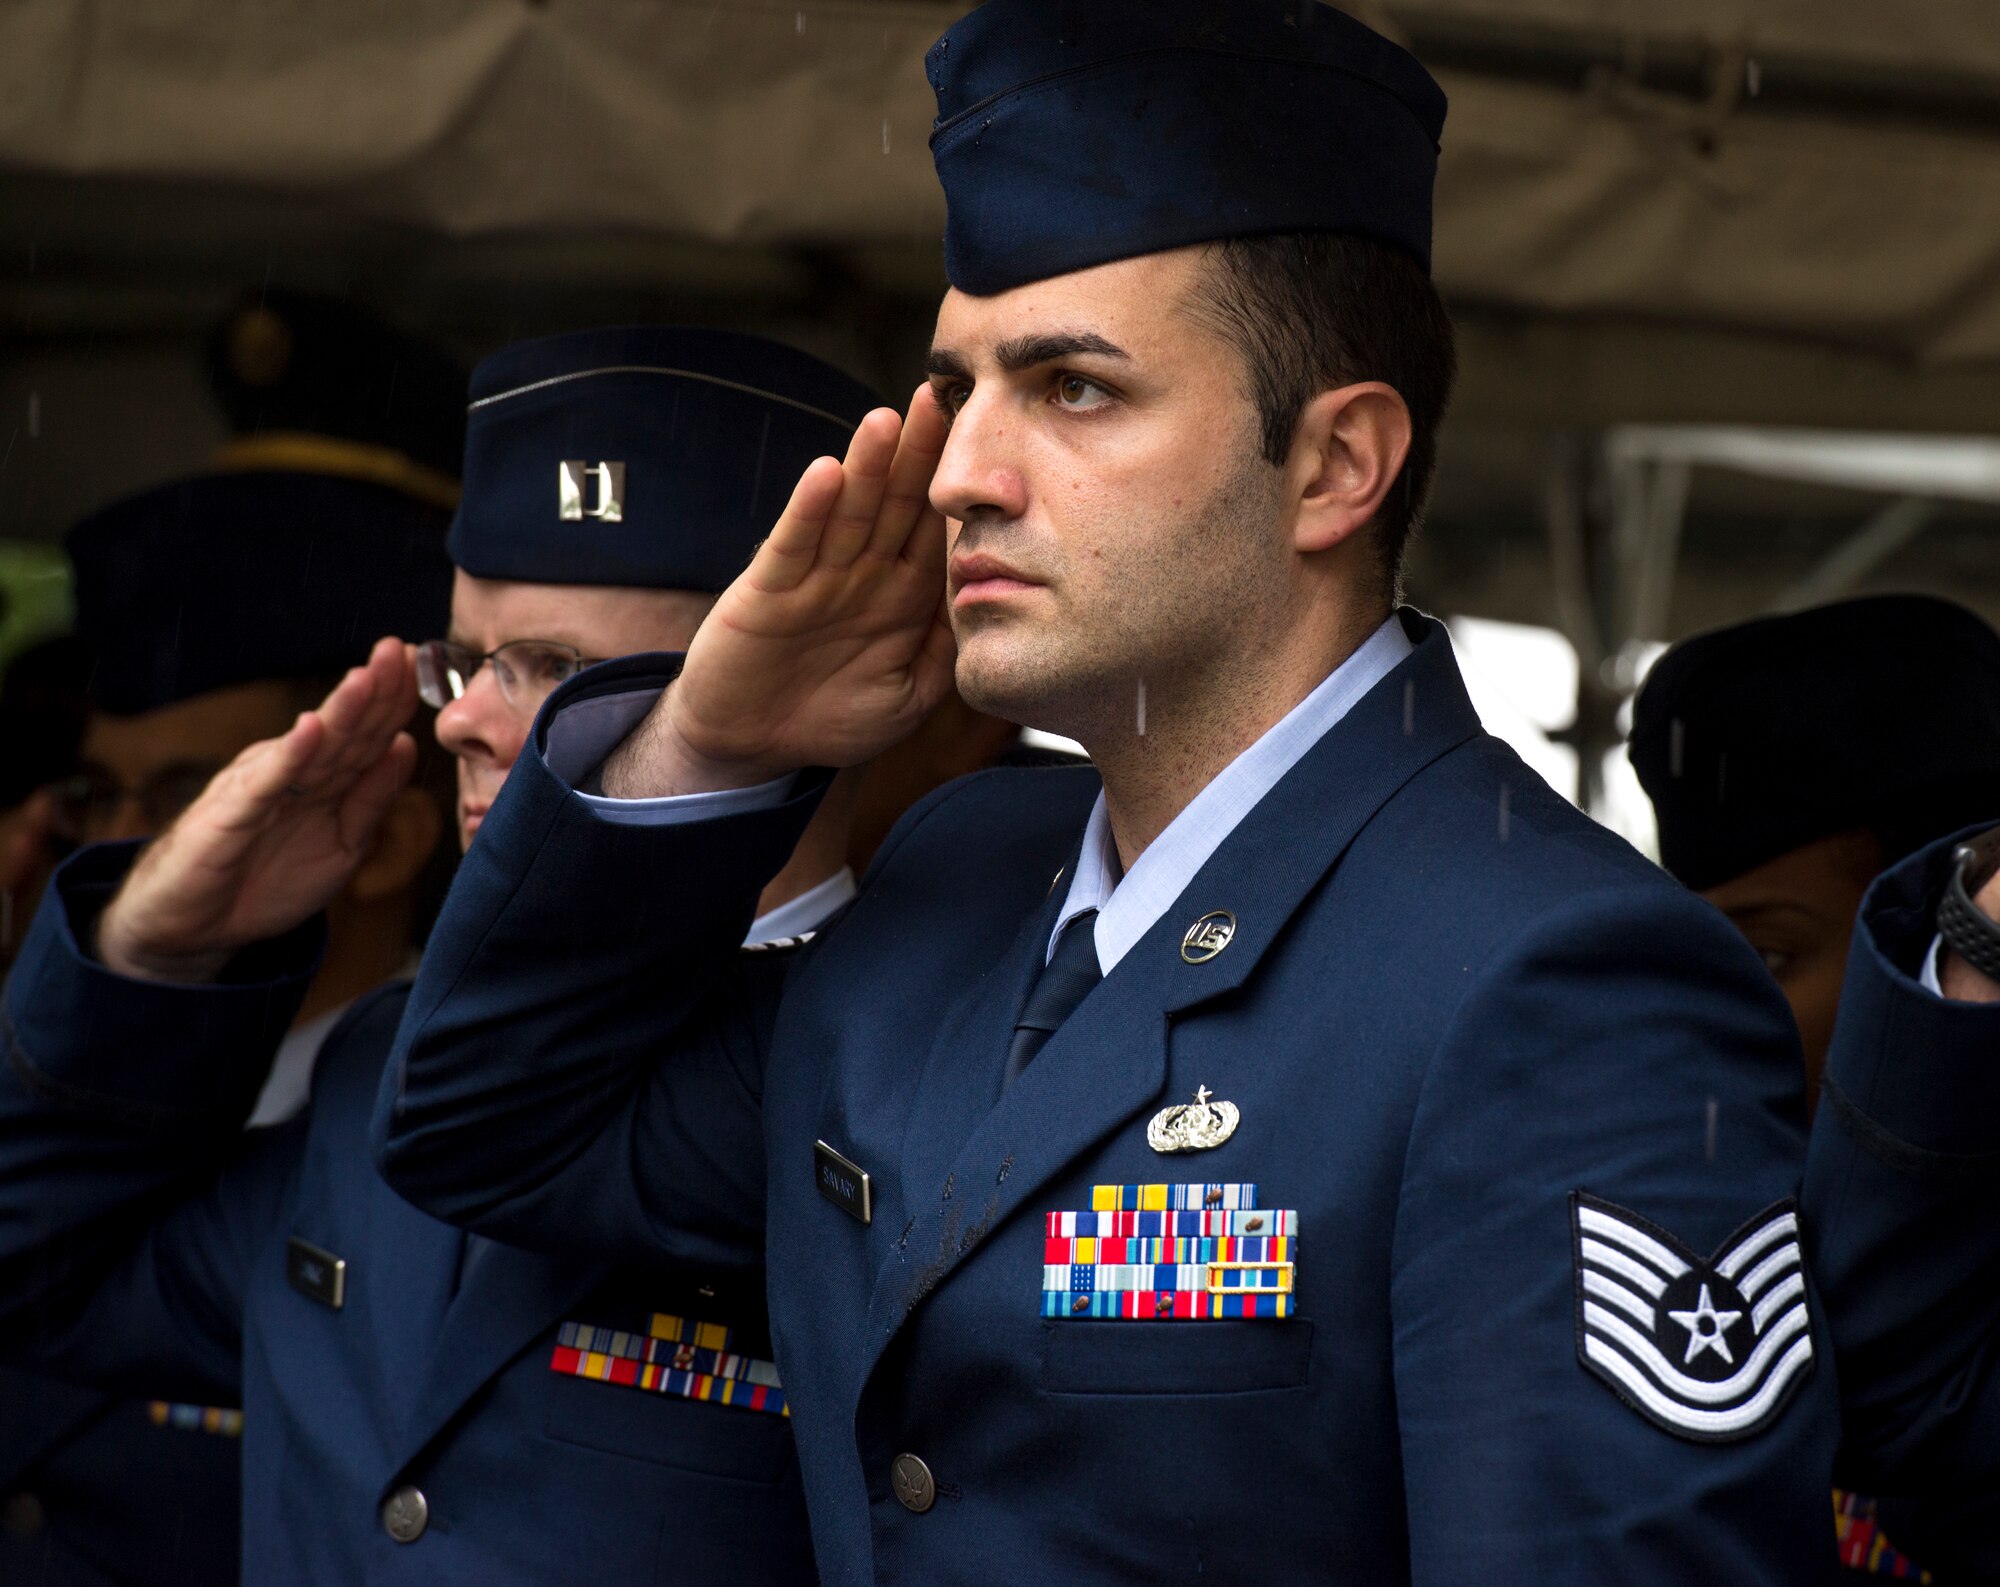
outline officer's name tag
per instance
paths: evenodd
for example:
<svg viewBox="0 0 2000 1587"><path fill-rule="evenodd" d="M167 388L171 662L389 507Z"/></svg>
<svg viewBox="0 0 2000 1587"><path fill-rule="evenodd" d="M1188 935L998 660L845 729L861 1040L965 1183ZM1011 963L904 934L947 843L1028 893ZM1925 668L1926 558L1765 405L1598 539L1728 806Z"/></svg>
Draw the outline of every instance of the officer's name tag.
<svg viewBox="0 0 2000 1587"><path fill-rule="evenodd" d="M872 1181L867 1172L822 1141L815 1141L814 1154L815 1181L821 1195L864 1224L872 1223Z"/></svg>
<svg viewBox="0 0 2000 1587"><path fill-rule="evenodd" d="M293 1235L288 1239L286 1251L286 1276L291 1287L336 1311L344 1306L345 1260Z"/></svg>

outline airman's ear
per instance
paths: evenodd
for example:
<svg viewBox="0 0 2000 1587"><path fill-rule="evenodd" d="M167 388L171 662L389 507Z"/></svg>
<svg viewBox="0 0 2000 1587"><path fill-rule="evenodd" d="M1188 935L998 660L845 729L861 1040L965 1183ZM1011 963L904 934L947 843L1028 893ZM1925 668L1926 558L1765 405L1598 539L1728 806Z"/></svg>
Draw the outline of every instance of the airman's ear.
<svg viewBox="0 0 2000 1587"><path fill-rule="evenodd" d="M1408 408L1396 390L1381 382L1365 382L1319 393L1302 412L1284 470L1295 502L1294 545L1302 553L1321 552L1342 544L1373 520L1388 492L1397 484L1411 446L1412 426Z"/></svg>

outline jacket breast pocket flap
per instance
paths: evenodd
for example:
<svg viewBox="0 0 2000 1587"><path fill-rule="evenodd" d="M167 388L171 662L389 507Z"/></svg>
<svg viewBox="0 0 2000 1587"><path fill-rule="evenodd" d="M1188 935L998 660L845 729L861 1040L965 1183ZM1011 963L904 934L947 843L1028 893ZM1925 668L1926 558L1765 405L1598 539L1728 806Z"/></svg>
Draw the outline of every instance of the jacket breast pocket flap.
<svg viewBox="0 0 2000 1587"><path fill-rule="evenodd" d="M1243 1320L1185 1321L1044 1321L1042 1329L1042 1389L1047 1393L1118 1395L1201 1395L1283 1390L1305 1386L1310 1370L1314 1326L1308 1320L1292 1319L1280 1322Z"/></svg>
<svg viewBox="0 0 2000 1587"><path fill-rule="evenodd" d="M561 1442L620 1456L738 1480L775 1484L794 1468L792 1431L787 1418L734 1406L653 1393L621 1385L551 1372L547 1374L548 1411L544 1427L548 1436Z"/></svg>

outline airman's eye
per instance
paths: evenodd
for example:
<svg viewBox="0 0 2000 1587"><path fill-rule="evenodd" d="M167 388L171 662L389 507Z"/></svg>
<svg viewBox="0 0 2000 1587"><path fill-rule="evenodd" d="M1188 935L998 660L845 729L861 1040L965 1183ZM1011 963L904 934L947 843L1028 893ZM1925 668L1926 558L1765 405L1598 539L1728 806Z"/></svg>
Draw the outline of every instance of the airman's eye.
<svg viewBox="0 0 2000 1587"><path fill-rule="evenodd" d="M972 387L968 382L946 383L938 382L932 386L934 399L947 417L955 416L970 398Z"/></svg>
<svg viewBox="0 0 2000 1587"><path fill-rule="evenodd" d="M1103 388L1087 378L1073 374L1065 374L1058 377L1056 384L1056 398L1059 405L1078 410L1094 408L1109 397Z"/></svg>
<svg viewBox="0 0 2000 1587"><path fill-rule="evenodd" d="M1777 948L1761 948L1760 954L1767 968L1774 978L1782 982L1787 979L1794 966L1796 956L1792 952Z"/></svg>

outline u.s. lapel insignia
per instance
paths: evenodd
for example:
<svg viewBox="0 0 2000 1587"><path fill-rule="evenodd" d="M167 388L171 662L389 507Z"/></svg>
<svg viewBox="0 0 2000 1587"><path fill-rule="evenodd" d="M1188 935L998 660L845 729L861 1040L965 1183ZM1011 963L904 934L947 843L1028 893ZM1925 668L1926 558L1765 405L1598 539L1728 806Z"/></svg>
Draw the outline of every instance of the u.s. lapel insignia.
<svg viewBox="0 0 2000 1587"><path fill-rule="evenodd" d="M1175 1105L1163 1109L1152 1118L1147 1127L1147 1143L1156 1152L1170 1154L1209 1149L1219 1146L1230 1138L1240 1122L1240 1113L1235 1104L1227 1101L1210 1101L1212 1094L1205 1085L1199 1088L1192 1103Z"/></svg>
<svg viewBox="0 0 2000 1587"><path fill-rule="evenodd" d="M1580 1363L1642 1416L1675 1435L1700 1442L1732 1441L1756 1434L1780 1414L1812 1371L1814 1358L1795 1202L1781 1201L1750 1219L1706 1260L1654 1223L1601 1198L1577 1191L1572 1198Z"/></svg>
<svg viewBox="0 0 2000 1587"><path fill-rule="evenodd" d="M1229 910L1213 910L1200 917L1187 929L1179 952L1184 961L1192 965L1203 964L1215 958L1229 945L1237 931L1236 917Z"/></svg>

